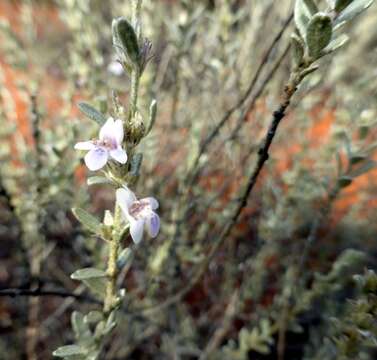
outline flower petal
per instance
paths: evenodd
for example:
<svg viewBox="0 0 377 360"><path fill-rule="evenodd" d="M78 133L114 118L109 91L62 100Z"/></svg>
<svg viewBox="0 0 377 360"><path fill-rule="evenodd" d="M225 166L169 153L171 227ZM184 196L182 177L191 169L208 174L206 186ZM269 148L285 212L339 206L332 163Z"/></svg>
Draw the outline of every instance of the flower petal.
<svg viewBox="0 0 377 360"><path fill-rule="evenodd" d="M86 155L84 159L86 164L89 169L89 170L94 171L101 169L107 163L108 157L108 151L99 147L96 147L89 151Z"/></svg>
<svg viewBox="0 0 377 360"><path fill-rule="evenodd" d="M79 150L90 150L95 148L95 146L93 142L91 141L87 141L83 142L79 142L75 144L74 149Z"/></svg>
<svg viewBox="0 0 377 360"><path fill-rule="evenodd" d="M129 212L128 210L131 205L137 200L135 195L132 191L125 187L124 188L120 188L116 190L116 200L119 205L126 216L128 219L129 217Z"/></svg>
<svg viewBox="0 0 377 360"><path fill-rule="evenodd" d="M127 155L126 151L121 148L116 148L118 149L112 150L110 152L110 156L115 160L122 164L125 164L127 161Z"/></svg>
<svg viewBox="0 0 377 360"><path fill-rule="evenodd" d="M106 122L101 128L99 134L99 139L102 141L106 139L116 139L116 133L118 129L117 128L115 125L114 119L111 117L109 117Z"/></svg>
<svg viewBox="0 0 377 360"><path fill-rule="evenodd" d="M158 209L159 205L158 201L155 198L151 197L147 197L140 200L141 203L148 203L146 204L150 205L151 209L154 210Z"/></svg>
<svg viewBox="0 0 377 360"><path fill-rule="evenodd" d="M132 220L130 223L130 233L133 240L135 244L137 244L142 240L144 227L145 221L144 219L139 219L137 220Z"/></svg>
<svg viewBox="0 0 377 360"><path fill-rule="evenodd" d="M146 219L146 228L149 235L153 238L157 236L159 232L160 226L160 219L158 215L156 213L152 212L150 216Z"/></svg>
<svg viewBox="0 0 377 360"><path fill-rule="evenodd" d="M114 126L115 132L113 136L115 136L116 141L118 146L119 146L122 144L124 136L124 130L122 120L118 119L116 120L115 121Z"/></svg>

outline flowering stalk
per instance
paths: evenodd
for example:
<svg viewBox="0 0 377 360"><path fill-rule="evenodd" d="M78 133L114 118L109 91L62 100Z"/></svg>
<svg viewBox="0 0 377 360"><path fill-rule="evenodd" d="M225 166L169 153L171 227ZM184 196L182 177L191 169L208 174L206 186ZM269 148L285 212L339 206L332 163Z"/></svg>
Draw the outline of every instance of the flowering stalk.
<svg viewBox="0 0 377 360"><path fill-rule="evenodd" d="M73 209L74 214L84 227L108 243L108 257L106 271L93 268L80 269L70 276L74 279L81 281L103 300L102 311L84 315L78 312L72 313L72 323L78 344L64 346L53 352L55 356L66 358L70 356L81 359L99 359L105 338L116 325L116 313L125 294L124 290L118 290L116 285L120 269L130 260L131 248L122 249L122 239L129 234L135 244L140 244L145 229L151 237L156 237L160 227L160 219L155 211L158 207L158 201L151 196L138 200L136 196L130 189L138 175L143 155L135 153L135 148L141 140L151 129L154 123L156 114L156 104L154 100L150 108L149 125L145 127L141 114L137 111L138 92L141 75L150 57L151 43L146 39L142 39L140 21L141 0L132 1L133 9L132 25L124 18L115 19L112 24L113 42L118 55L118 60L131 78L131 88L128 115L122 119L108 118L88 104L82 103L78 105L84 114L101 125L99 132L98 139L78 142L74 149L88 151L84 159L90 171L101 171L104 176L96 176L88 180L88 184L110 183L116 189L116 201L113 214L106 210L103 224L83 209ZM118 117L123 117L124 113L120 109L118 100L114 98L114 113ZM89 327L88 323L93 324L93 316L95 327Z"/></svg>

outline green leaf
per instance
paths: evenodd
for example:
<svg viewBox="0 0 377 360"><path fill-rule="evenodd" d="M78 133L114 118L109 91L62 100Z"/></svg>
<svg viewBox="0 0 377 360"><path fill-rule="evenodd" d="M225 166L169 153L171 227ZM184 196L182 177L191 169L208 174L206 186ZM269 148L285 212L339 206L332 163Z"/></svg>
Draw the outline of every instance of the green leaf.
<svg viewBox="0 0 377 360"><path fill-rule="evenodd" d="M99 311L90 311L84 318L84 322L87 324L96 324L103 320L103 313Z"/></svg>
<svg viewBox="0 0 377 360"><path fill-rule="evenodd" d="M80 208L73 208L72 211L74 215L81 224L87 229L93 233L100 236L102 235L102 224L93 216L84 210Z"/></svg>
<svg viewBox="0 0 377 360"><path fill-rule="evenodd" d="M96 122L101 126L104 125L107 120L104 114L103 114L97 110L89 104L84 102L81 102L77 104L82 113L92 120Z"/></svg>
<svg viewBox="0 0 377 360"><path fill-rule="evenodd" d="M74 311L71 316L71 321L72 327L76 337L76 339L79 339L85 337L90 337L91 333L89 328L86 323L85 325L84 319L84 315L80 312L78 311Z"/></svg>
<svg viewBox="0 0 377 360"><path fill-rule="evenodd" d="M335 0L335 4L334 9L337 13L339 13L343 10L350 4L354 1L352 0Z"/></svg>
<svg viewBox="0 0 377 360"><path fill-rule="evenodd" d="M121 18L114 19L112 26L114 46L121 46L126 55L135 65L139 65L140 53L137 37L133 28L131 24L123 17L119 17Z"/></svg>
<svg viewBox="0 0 377 360"><path fill-rule="evenodd" d="M113 310L110 314L106 322L106 324L103 333L106 334L110 333L112 330L116 325L116 310Z"/></svg>
<svg viewBox="0 0 377 360"><path fill-rule="evenodd" d="M134 155L131 160L130 173L133 176L139 176L139 172L142 162L143 158L143 154L142 153L138 153Z"/></svg>
<svg viewBox="0 0 377 360"><path fill-rule="evenodd" d="M75 280L86 280L96 278L101 278L106 277L106 273L104 271L94 268L84 268L82 269L76 270L72 275L71 273L71 278Z"/></svg>
<svg viewBox="0 0 377 360"><path fill-rule="evenodd" d="M318 8L315 2L313 1L315 0L304 0L305 5L306 5L309 10L311 14L312 15L316 14L318 12Z"/></svg>
<svg viewBox="0 0 377 360"><path fill-rule="evenodd" d="M300 66L302 62L304 55L305 50L305 46L303 42L299 36L295 34L291 34L292 54L294 63L296 66Z"/></svg>
<svg viewBox="0 0 377 360"><path fill-rule="evenodd" d="M157 109L157 102L154 98L151 103L150 105L149 112L149 118L148 127L146 133L147 134L151 131L154 125L156 119Z"/></svg>
<svg viewBox="0 0 377 360"><path fill-rule="evenodd" d="M132 250L129 248L125 248L119 255L117 261L117 265L118 269L121 269L128 263L132 256Z"/></svg>
<svg viewBox="0 0 377 360"><path fill-rule="evenodd" d="M295 24L301 36L305 39L306 35L307 27L313 14L312 10L311 9L310 3L313 3L303 0L296 0L294 12L294 16Z"/></svg>
<svg viewBox="0 0 377 360"><path fill-rule="evenodd" d="M337 18L335 22L336 25L343 23L353 19L355 17L371 6L374 1L375 0L355 0L341 12Z"/></svg>
<svg viewBox="0 0 377 360"><path fill-rule="evenodd" d="M106 284L105 280L106 274L104 271L98 269L92 268L83 268L85 269L80 269L71 274L71 278L75 280L79 280L83 282L93 293L97 295L101 298L104 298L106 290Z"/></svg>
<svg viewBox="0 0 377 360"><path fill-rule="evenodd" d="M345 34L341 34L341 35L332 40L331 41L328 45L323 51L323 53L328 54L337 50L345 45L349 40L349 36Z"/></svg>
<svg viewBox="0 0 377 360"><path fill-rule="evenodd" d="M56 350L53 352L53 356L64 358L65 357L81 356L85 356L86 354L86 350L81 347L77 345L68 345L66 346L60 347Z"/></svg>
<svg viewBox="0 0 377 360"><path fill-rule="evenodd" d="M99 298L104 299L106 292L106 285L105 278L92 278L90 279L82 280L85 285L93 292L93 294L97 295Z"/></svg>
<svg viewBox="0 0 377 360"><path fill-rule="evenodd" d="M321 51L330 43L332 36L332 21L329 15L323 13L319 13L314 15L309 24L307 30L306 42L308 46L309 50L309 54L313 59L317 59L321 56Z"/></svg>
<svg viewBox="0 0 377 360"><path fill-rule="evenodd" d="M104 184L112 184L112 183L108 178L101 176L92 176L87 179L87 184L88 186Z"/></svg>

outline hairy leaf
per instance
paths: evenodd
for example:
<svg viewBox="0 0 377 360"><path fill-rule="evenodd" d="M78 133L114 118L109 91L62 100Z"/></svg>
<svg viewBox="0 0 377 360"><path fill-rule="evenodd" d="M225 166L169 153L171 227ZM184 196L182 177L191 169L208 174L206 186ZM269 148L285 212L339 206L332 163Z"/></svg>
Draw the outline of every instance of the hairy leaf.
<svg viewBox="0 0 377 360"><path fill-rule="evenodd" d="M317 59L319 58L322 50L330 43L332 36L332 22L330 16L324 13L319 13L314 15L310 22L308 26L306 40L309 50L309 54L312 58Z"/></svg>
<svg viewBox="0 0 377 360"><path fill-rule="evenodd" d="M105 123L107 119L106 119L105 115L100 112L93 107L89 104L84 102L77 103L79 108L82 113L92 120L96 122L101 126Z"/></svg>

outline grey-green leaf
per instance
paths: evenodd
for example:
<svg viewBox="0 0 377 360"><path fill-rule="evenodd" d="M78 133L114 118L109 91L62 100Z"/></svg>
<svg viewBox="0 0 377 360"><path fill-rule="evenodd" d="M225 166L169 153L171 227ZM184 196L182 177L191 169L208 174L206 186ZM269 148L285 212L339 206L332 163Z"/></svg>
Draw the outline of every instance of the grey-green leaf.
<svg viewBox="0 0 377 360"><path fill-rule="evenodd" d="M345 34L341 34L341 35L332 40L331 41L328 45L323 51L324 54L328 54L337 50L344 46L349 40L349 36Z"/></svg>
<svg viewBox="0 0 377 360"><path fill-rule="evenodd" d="M75 280L86 280L96 278L102 278L106 276L106 273L103 271L99 269L93 268L85 268L77 270L72 274L71 273L71 278Z"/></svg>
<svg viewBox="0 0 377 360"><path fill-rule="evenodd" d="M309 50L309 54L313 59L317 59L321 56L321 51L330 43L332 36L332 21L329 15L323 13L319 13L314 15L309 24L307 30L306 42Z"/></svg>
<svg viewBox="0 0 377 360"><path fill-rule="evenodd" d="M75 216L80 223L87 229L97 235L101 236L102 232L102 224L93 216L84 210L80 208L73 208L72 211Z"/></svg>
<svg viewBox="0 0 377 360"><path fill-rule="evenodd" d="M336 0L335 2L334 9L337 13L341 12L343 10L355 0Z"/></svg>
<svg viewBox="0 0 377 360"><path fill-rule="evenodd" d="M294 16L295 24L301 36L305 39L306 35L307 27L312 16L313 15L306 3L305 0L296 0L294 12Z"/></svg>
<svg viewBox="0 0 377 360"><path fill-rule="evenodd" d="M374 1L375 0L354 0L351 4L346 7L339 15L336 20L335 23L337 25L341 23L346 22L352 19L361 13L369 7L371 6Z"/></svg>
<svg viewBox="0 0 377 360"><path fill-rule="evenodd" d="M71 274L71 278L75 280L79 280L83 282L92 292L102 298L104 297L105 293L106 285L105 281L106 273L101 270L93 268L83 268L85 269L80 269Z"/></svg>
<svg viewBox="0 0 377 360"><path fill-rule="evenodd" d="M105 115L100 112L93 107L89 104L84 102L81 102L77 104L82 113L92 120L96 122L101 126L104 125L107 119L106 119Z"/></svg>
<svg viewBox="0 0 377 360"><path fill-rule="evenodd" d="M65 357L81 356L85 356L86 354L86 350L81 347L77 345L68 345L66 346L60 347L56 350L53 352L53 356L64 358Z"/></svg>
<svg viewBox="0 0 377 360"><path fill-rule="evenodd" d="M143 158L143 154L141 153L137 153L132 157L130 165L131 165L130 170L130 174L133 176L139 176L139 172L142 162Z"/></svg>
<svg viewBox="0 0 377 360"><path fill-rule="evenodd" d="M151 103L150 105L149 112L149 118L148 127L146 133L147 134L151 131L154 125L156 119L157 109L157 102L154 98Z"/></svg>
<svg viewBox="0 0 377 360"><path fill-rule="evenodd" d="M305 49L304 44L300 37L294 33L294 34L291 35L292 53L293 60L295 65L298 66L301 64L304 56Z"/></svg>
<svg viewBox="0 0 377 360"><path fill-rule="evenodd" d="M96 295L102 299L104 299L106 292L106 285L105 278L103 277L101 278L93 278L82 280L85 285Z"/></svg>
<svg viewBox="0 0 377 360"><path fill-rule="evenodd" d="M313 1L315 0L304 0L305 5L306 5L309 10L311 14L312 15L316 14L319 11L317 6L315 2Z"/></svg>
<svg viewBox="0 0 377 360"><path fill-rule="evenodd" d="M121 269L128 263L132 256L132 251L130 248L126 248L122 250L122 251L119 255L117 261L117 265L118 269Z"/></svg>
<svg viewBox="0 0 377 360"><path fill-rule="evenodd" d="M122 48L125 52L127 57L136 65L139 65L140 52L137 37L135 32L131 24L123 17L119 17L121 18L114 19L112 26L113 36L115 40L114 42L119 42Z"/></svg>
<svg viewBox="0 0 377 360"><path fill-rule="evenodd" d="M104 184L112 184L112 183L108 178L101 176L92 176L87 179L87 184L88 186Z"/></svg>

